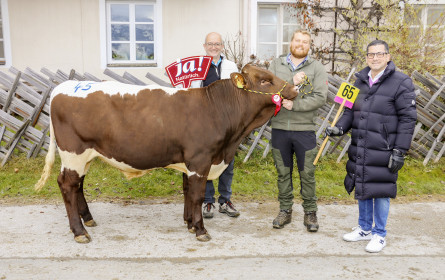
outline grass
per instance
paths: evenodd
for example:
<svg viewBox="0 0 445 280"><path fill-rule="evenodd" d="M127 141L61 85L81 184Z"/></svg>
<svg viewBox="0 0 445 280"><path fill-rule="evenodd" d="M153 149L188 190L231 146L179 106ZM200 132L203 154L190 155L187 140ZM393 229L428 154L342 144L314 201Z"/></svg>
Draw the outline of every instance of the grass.
<svg viewBox="0 0 445 280"><path fill-rule="evenodd" d="M142 177L128 180L117 170L99 160L95 160L91 166L84 183L85 194L88 201L97 200L125 200L136 201L160 198L175 199L182 199L182 173L175 170L159 168ZM16 153L11 159L0 171L0 201L12 200L16 201L51 200L62 200L57 183L57 178L60 168L60 160L56 156L56 162L53 167L51 176L45 187L38 193L34 191L34 185L40 177L44 164L44 157L39 157L35 159L27 159L24 154ZM256 201L275 200L277 195L276 178L276 170L270 153L266 158L262 158L260 153L254 153L247 163L242 163L246 152L239 152L235 160L235 173L232 184L233 200ZM443 158L437 163L423 166L422 161L408 158L404 167L399 173L398 188L398 198L411 201L431 197L439 198L441 201L445 196L445 162ZM354 201L353 195L349 196L344 189L343 184L346 160L337 164L334 156L322 157L318 164L316 173L317 185L317 195L320 201L338 201L346 203ZM294 171L294 189L295 197L299 199L299 180L295 169Z"/></svg>

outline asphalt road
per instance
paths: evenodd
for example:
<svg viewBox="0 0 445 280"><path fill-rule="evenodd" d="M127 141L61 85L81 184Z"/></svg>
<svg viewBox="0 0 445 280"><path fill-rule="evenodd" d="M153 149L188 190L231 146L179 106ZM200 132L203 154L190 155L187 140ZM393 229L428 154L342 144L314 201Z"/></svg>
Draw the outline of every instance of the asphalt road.
<svg viewBox="0 0 445 280"><path fill-rule="evenodd" d="M157 202L140 205L126 205L114 203L90 203L90 208L98 227L87 228L93 240L88 244L76 244L69 229L64 204L26 205L22 206L0 205L0 280L25 279L187 279L409 279L445 279L445 202L391 204L388 225L387 247L380 253L371 254L364 251L367 242L346 243L341 236L356 225L358 212L357 205L320 205L318 214L320 225L319 233L308 233L302 225L303 216L300 205L294 205L294 220L282 230L272 229L272 221L278 210L278 203L241 203L237 205L242 215L238 218L230 218L217 212L213 219L205 220L206 227L212 237L211 241L204 243L197 241L194 234L188 232L182 218L183 204L166 204Z"/></svg>

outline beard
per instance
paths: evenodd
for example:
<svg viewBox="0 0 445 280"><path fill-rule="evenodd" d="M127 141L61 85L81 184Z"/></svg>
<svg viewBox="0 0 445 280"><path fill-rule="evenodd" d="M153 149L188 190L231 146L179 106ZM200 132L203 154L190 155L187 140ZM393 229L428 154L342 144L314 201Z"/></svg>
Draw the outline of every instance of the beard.
<svg viewBox="0 0 445 280"><path fill-rule="evenodd" d="M308 54L309 50L307 50L307 51L294 48L290 48L290 51L293 57L294 56L296 58L300 59L306 57Z"/></svg>

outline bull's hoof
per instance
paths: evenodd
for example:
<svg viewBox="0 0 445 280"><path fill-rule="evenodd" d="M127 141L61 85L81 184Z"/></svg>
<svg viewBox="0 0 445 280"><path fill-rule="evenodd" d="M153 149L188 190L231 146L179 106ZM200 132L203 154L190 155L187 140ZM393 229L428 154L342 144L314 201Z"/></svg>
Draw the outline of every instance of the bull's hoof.
<svg viewBox="0 0 445 280"><path fill-rule="evenodd" d="M211 236L207 233L206 234L200 235L196 237L198 241L205 242L207 242L211 240Z"/></svg>
<svg viewBox="0 0 445 280"><path fill-rule="evenodd" d="M77 243L83 243L81 244L89 243L91 240L91 238L89 234L88 233L84 235L75 236L74 238Z"/></svg>
<svg viewBox="0 0 445 280"><path fill-rule="evenodd" d="M88 227L93 227L97 226L97 223L93 220L95 219L92 219L88 221L84 221L84 225Z"/></svg>
<svg viewBox="0 0 445 280"><path fill-rule="evenodd" d="M196 231L195 227L191 227L193 228L189 228L188 231L191 233L196 233Z"/></svg>

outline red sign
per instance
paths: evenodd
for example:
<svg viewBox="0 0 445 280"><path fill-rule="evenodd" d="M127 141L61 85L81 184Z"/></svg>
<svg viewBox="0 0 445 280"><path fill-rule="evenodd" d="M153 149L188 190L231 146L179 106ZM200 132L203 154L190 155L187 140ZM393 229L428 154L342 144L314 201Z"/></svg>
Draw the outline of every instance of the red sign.
<svg viewBox="0 0 445 280"><path fill-rule="evenodd" d="M194 56L180 59L175 62L167 66L165 69L170 79L172 85L175 86L182 84L184 88L190 88L191 81L198 80L204 80L206 77L211 63L213 59L211 56Z"/></svg>

